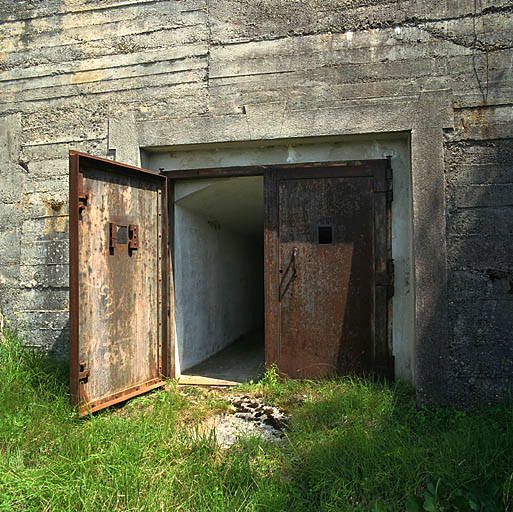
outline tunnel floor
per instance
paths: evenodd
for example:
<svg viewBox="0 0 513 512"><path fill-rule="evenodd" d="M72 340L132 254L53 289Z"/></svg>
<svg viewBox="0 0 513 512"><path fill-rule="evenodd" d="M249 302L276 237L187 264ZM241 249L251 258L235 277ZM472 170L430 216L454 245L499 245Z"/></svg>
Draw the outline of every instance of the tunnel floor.
<svg viewBox="0 0 513 512"><path fill-rule="evenodd" d="M259 331L243 337L199 364L189 369L185 370L180 379L180 384L208 384L213 385L217 384L222 385L227 385L247 382L252 379L254 380L263 374L265 367L265 348L263 331Z"/></svg>

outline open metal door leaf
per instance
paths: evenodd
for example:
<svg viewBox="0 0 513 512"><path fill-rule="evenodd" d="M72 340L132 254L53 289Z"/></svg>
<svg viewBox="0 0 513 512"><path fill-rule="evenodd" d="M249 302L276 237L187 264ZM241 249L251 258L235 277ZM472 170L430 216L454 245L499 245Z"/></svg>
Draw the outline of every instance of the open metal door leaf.
<svg viewBox="0 0 513 512"><path fill-rule="evenodd" d="M168 345L168 311L167 178L160 174L70 150L69 228L70 240L70 391L72 404L79 404L80 415L96 411L160 386L169 374Z"/></svg>

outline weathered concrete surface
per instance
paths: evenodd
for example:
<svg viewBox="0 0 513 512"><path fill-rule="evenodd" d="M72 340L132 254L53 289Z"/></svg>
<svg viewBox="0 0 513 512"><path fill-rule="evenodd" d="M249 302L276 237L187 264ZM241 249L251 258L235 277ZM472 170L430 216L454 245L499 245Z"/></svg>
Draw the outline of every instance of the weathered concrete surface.
<svg viewBox="0 0 513 512"><path fill-rule="evenodd" d="M491 140L471 141L466 140L447 141L445 150L447 193L449 296L449 316L452 333L449 350L448 373L452 380L452 392L454 396L485 396L490 397L507 395L513 374L513 248L513 140L495 138Z"/></svg>
<svg viewBox="0 0 513 512"><path fill-rule="evenodd" d="M237 0L90 0L5 0L0 15L0 309L9 318L16 304L22 320L31 325L31 342L65 353L67 346L67 151L71 148L136 164L139 157L136 147L181 145L341 135L406 130L412 138L413 206L416 315L415 340L415 379L421 401L433 399L469 404L505 395L513 374L512 258L513 160L513 7L509 0L447 2L439 0Z"/></svg>

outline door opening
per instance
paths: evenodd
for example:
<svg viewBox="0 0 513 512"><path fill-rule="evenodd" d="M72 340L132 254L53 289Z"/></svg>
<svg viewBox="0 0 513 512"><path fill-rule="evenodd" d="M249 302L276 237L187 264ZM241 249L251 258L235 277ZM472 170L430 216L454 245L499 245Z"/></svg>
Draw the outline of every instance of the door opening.
<svg viewBox="0 0 513 512"><path fill-rule="evenodd" d="M181 383L203 383L243 382L257 377L264 369L264 286L263 263L264 196L262 176L190 180L175 180L174 188L174 268L177 365L181 374Z"/></svg>

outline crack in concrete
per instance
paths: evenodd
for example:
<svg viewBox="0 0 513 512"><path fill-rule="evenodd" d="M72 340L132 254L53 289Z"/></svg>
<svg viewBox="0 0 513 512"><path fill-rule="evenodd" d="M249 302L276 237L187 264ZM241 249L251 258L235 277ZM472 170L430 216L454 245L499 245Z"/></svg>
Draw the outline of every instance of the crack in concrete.
<svg viewBox="0 0 513 512"><path fill-rule="evenodd" d="M298 37L311 36L330 33L331 34L345 34L348 30L355 31L360 31L391 28L398 27L418 28L430 32L423 25L455 21L454 22L472 19L479 19L489 14L502 14L513 13L513 6L494 6L483 9L481 13L467 13L456 16L451 16L434 18L430 17L405 16L401 21L397 17L374 22L374 23L363 20L359 23L350 23L342 29L327 28L323 30L291 30L285 34L273 36L249 37L247 36L238 40L227 41L223 40L211 40L210 43L214 47L246 44L252 42L275 41ZM513 47L513 42L511 46L506 45L504 49L508 49Z"/></svg>

